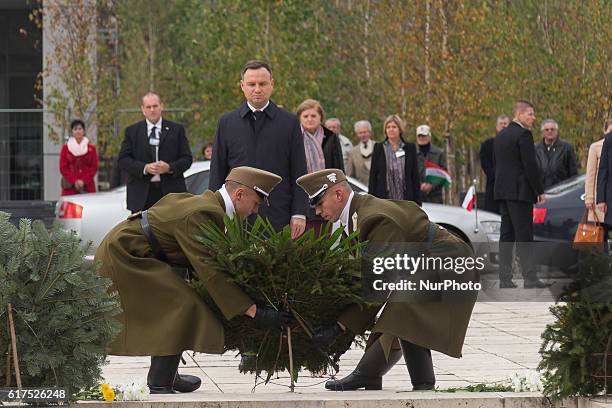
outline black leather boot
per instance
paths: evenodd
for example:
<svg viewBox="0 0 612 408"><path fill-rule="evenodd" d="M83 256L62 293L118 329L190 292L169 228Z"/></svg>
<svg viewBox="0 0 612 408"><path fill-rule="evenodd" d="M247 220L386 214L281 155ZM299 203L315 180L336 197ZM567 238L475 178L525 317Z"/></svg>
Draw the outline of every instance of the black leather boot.
<svg viewBox="0 0 612 408"><path fill-rule="evenodd" d="M340 380L332 380L325 383L325 388L329 390L340 391L349 391L364 388L367 390L382 390L382 376L386 374L399 360L402 354L401 350L393 349L390 351L389 360L386 360L383 349L378 340L371 347L366 350L363 356L352 373Z"/></svg>
<svg viewBox="0 0 612 408"><path fill-rule="evenodd" d="M435 377L431 355L431 351L428 349L414 344L404 340L400 340L400 345L401 345L405 361L411 380L413 386L413 390L433 390L435 387Z"/></svg>
<svg viewBox="0 0 612 408"><path fill-rule="evenodd" d="M151 394L170 394L175 393L174 384L180 359L180 354L175 355L165 356L151 356L151 365L147 377L147 384Z"/></svg>
<svg viewBox="0 0 612 408"><path fill-rule="evenodd" d="M199 377L191 375L177 373L174 383L174 390L183 393L192 392L198 389L201 385L201 380Z"/></svg>

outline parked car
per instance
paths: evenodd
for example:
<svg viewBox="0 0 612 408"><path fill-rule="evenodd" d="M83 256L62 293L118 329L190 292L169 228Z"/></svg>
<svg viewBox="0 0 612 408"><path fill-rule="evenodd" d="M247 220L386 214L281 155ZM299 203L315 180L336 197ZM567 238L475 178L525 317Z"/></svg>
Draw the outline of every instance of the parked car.
<svg viewBox="0 0 612 408"><path fill-rule="evenodd" d="M544 203L535 205L533 210L534 232L535 240L539 241L562 242L572 242L578 225L585 210L584 200L585 196L584 191L585 175L578 175L564 181L548 188L545 192L546 199Z"/></svg>
<svg viewBox="0 0 612 408"><path fill-rule="evenodd" d="M56 217L66 228L74 231L85 241L91 241L92 245L87 258L92 258L96 248L105 236L114 226L128 217L131 213L126 207L126 189L124 185L108 192L63 196L56 204ZM487 258L486 270L496 270L498 261L497 251L501 221L499 215L483 211L469 213L461 207L424 203L423 207L431 220L442 226L472 246L478 255ZM209 181L209 173L210 161L204 162L194 162L185 175L187 190L194 194L201 194L207 189ZM353 178L348 178L353 190L359 193L367 193L367 187Z"/></svg>
<svg viewBox="0 0 612 408"><path fill-rule="evenodd" d="M534 233L534 239L537 243L536 262L541 265L550 265L567 272L576 267L578 259L578 251L572 248L572 244L577 227L585 211L584 194L585 175L578 175L548 188L545 192L546 199L544 203L535 205L533 211Z"/></svg>

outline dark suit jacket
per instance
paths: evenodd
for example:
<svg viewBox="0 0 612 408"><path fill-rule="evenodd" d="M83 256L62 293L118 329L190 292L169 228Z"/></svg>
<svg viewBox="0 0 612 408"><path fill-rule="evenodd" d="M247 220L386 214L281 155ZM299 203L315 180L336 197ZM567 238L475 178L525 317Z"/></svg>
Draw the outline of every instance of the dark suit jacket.
<svg viewBox="0 0 612 408"><path fill-rule="evenodd" d="M610 176L612 175L612 132L605 135L605 139L602 148L597 176L597 195L596 193L597 203L605 202L608 208L603 221L608 225L612 225L612 180Z"/></svg>
<svg viewBox="0 0 612 408"><path fill-rule="evenodd" d="M541 184L539 168L537 163L533 137L531 131L512 121L508 127L504 128L495 138L494 148L495 170L495 179L494 194L495 200L509 200L524 201L535 203L538 196L544 192Z"/></svg>
<svg viewBox="0 0 612 408"><path fill-rule="evenodd" d="M152 175L143 173L145 164L154 162L155 158L149 145L146 121L142 120L126 128L118 159L119 167L128 174L127 189L127 208L133 212L143 210L148 194ZM163 194L186 191L186 187L183 174L192 164L192 156L184 127L177 123L162 119L159 150L159 160L167 162L170 166L170 172L165 174L161 175L161 189Z"/></svg>
<svg viewBox="0 0 612 408"><path fill-rule="evenodd" d="M333 132L327 128L323 127L324 133L324 138L322 144L322 149L324 154L325 162L325 168L334 168L342 170L344 173L344 163L342 155L342 149L339 137Z"/></svg>
<svg viewBox="0 0 612 408"><path fill-rule="evenodd" d="M307 215L308 203L306 194L294 181L306 173L306 160L303 139L299 121L296 115L283 110L271 102L265 110L264 120L258 133L255 133L251 112L246 102L237 109L226 113L220 118L216 133L211 165L209 189L216 191L222 186L227 175L232 168L246 165L272 172L282 177L282 181L272 192L269 198L270 206L261 206L259 211L262 216L268 219L278 231L288 224L292 215Z"/></svg>
<svg viewBox="0 0 612 408"><path fill-rule="evenodd" d="M485 200L484 207L485 210L499 213L499 207L494 198L495 170L495 165L493 157L494 155L494 138L489 138L482 143L480 149L480 159L481 167L486 176Z"/></svg>
<svg viewBox="0 0 612 408"><path fill-rule="evenodd" d="M404 181L405 185L404 192L404 200L408 200L413 201L420 205L422 204L420 189L420 182L416 148L414 143L404 141L405 160L404 173ZM370 171L369 186L369 193L379 198L389 198L389 194L386 177L387 175L387 165L383 142L377 142L374 146Z"/></svg>

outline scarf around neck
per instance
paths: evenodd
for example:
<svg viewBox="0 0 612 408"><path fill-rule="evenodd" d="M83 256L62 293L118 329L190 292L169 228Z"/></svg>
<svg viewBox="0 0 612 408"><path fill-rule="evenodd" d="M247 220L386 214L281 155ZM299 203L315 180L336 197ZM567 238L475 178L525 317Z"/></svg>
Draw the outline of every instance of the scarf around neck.
<svg viewBox="0 0 612 408"><path fill-rule="evenodd" d="M313 134L303 129L303 137L307 162L307 169L309 173L320 170L325 169L325 160L322 148L322 144L324 136L323 128L319 127Z"/></svg>
<svg viewBox="0 0 612 408"><path fill-rule="evenodd" d="M371 140L371 139L367 141L365 146L363 142L359 142L359 144L360 152L364 159L367 159L372 155L374 146L375 143Z"/></svg>
<svg viewBox="0 0 612 408"><path fill-rule="evenodd" d="M80 143L77 143L76 139L71 136L68 140L67 145L68 149L73 155L77 157L87 154L89 141L87 137L83 137Z"/></svg>

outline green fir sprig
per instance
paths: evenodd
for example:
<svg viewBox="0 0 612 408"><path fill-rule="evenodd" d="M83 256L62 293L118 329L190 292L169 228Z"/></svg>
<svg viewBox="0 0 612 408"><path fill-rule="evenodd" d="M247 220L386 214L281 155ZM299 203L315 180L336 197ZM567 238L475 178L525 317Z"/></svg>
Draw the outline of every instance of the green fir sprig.
<svg viewBox="0 0 612 408"><path fill-rule="evenodd" d="M578 271L573 282L565 290L561 301L549 309L556 320L547 326L542 335L543 341L540 351L542 358L538 368L542 371L544 394L555 399L560 399L572 396L583 396L596 395L604 389L604 379L596 376L604 376L604 356L608 347L607 374L612 376L612 350L609 343L612 333L612 274L610 270L610 256L600 250L582 251ZM612 378L608 378L608 390L612 389Z"/></svg>
<svg viewBox="0 0 612 408"><path fill-rule="evenodd" d="M302 368L318 375L328 373L333 367L336 372L339 358L351 345L354 337L348 333L337 340L327 354L315 348L308 333L319 327L333 324L344 309L352 304L364 304L361 294L361 269L359 252L362 245L356 241L356 234L341 239L342 229L330 233L330 225L318 238L311 229L297 239L292 239L289 228L275 232L269 222L258 217L251 227L239 219L225 219L225 231L213 224L203 225L199 239L203 246L210 267L221 270L258 304L292 311L303 323L292 328L291 342L294 365L293 378ZM196 279L192 283L224 323L226 350L235 350L251 358L243 359L242 372L267 372L267 380L276 372L289 369L287 334L277 329L259 329L251 326L249 317L240 316L229 321L225 319L210 298L201 282Z"/></svg>
<svg viewBox="0 0 612 408"><path fill-rule="evenodd" d="M83 245L75 233L64 231L57 223L48 231L41 221L20 220L18 229L9 222L9 214L0 211L0 384L7 384L7 346L10 340L7 328L6 307L10 302L12 306L22 384L27 387L44 386L69 387L72 391L88 388L98 384L101 378L101 367L106 358L106 348L119 329L119 324L114 317L119 311L119 301L116 292L107 292L112 282L97 275L94 264L84 260L88 245ZM14 371L10 370L13 384L15 384Z"/></svg>

